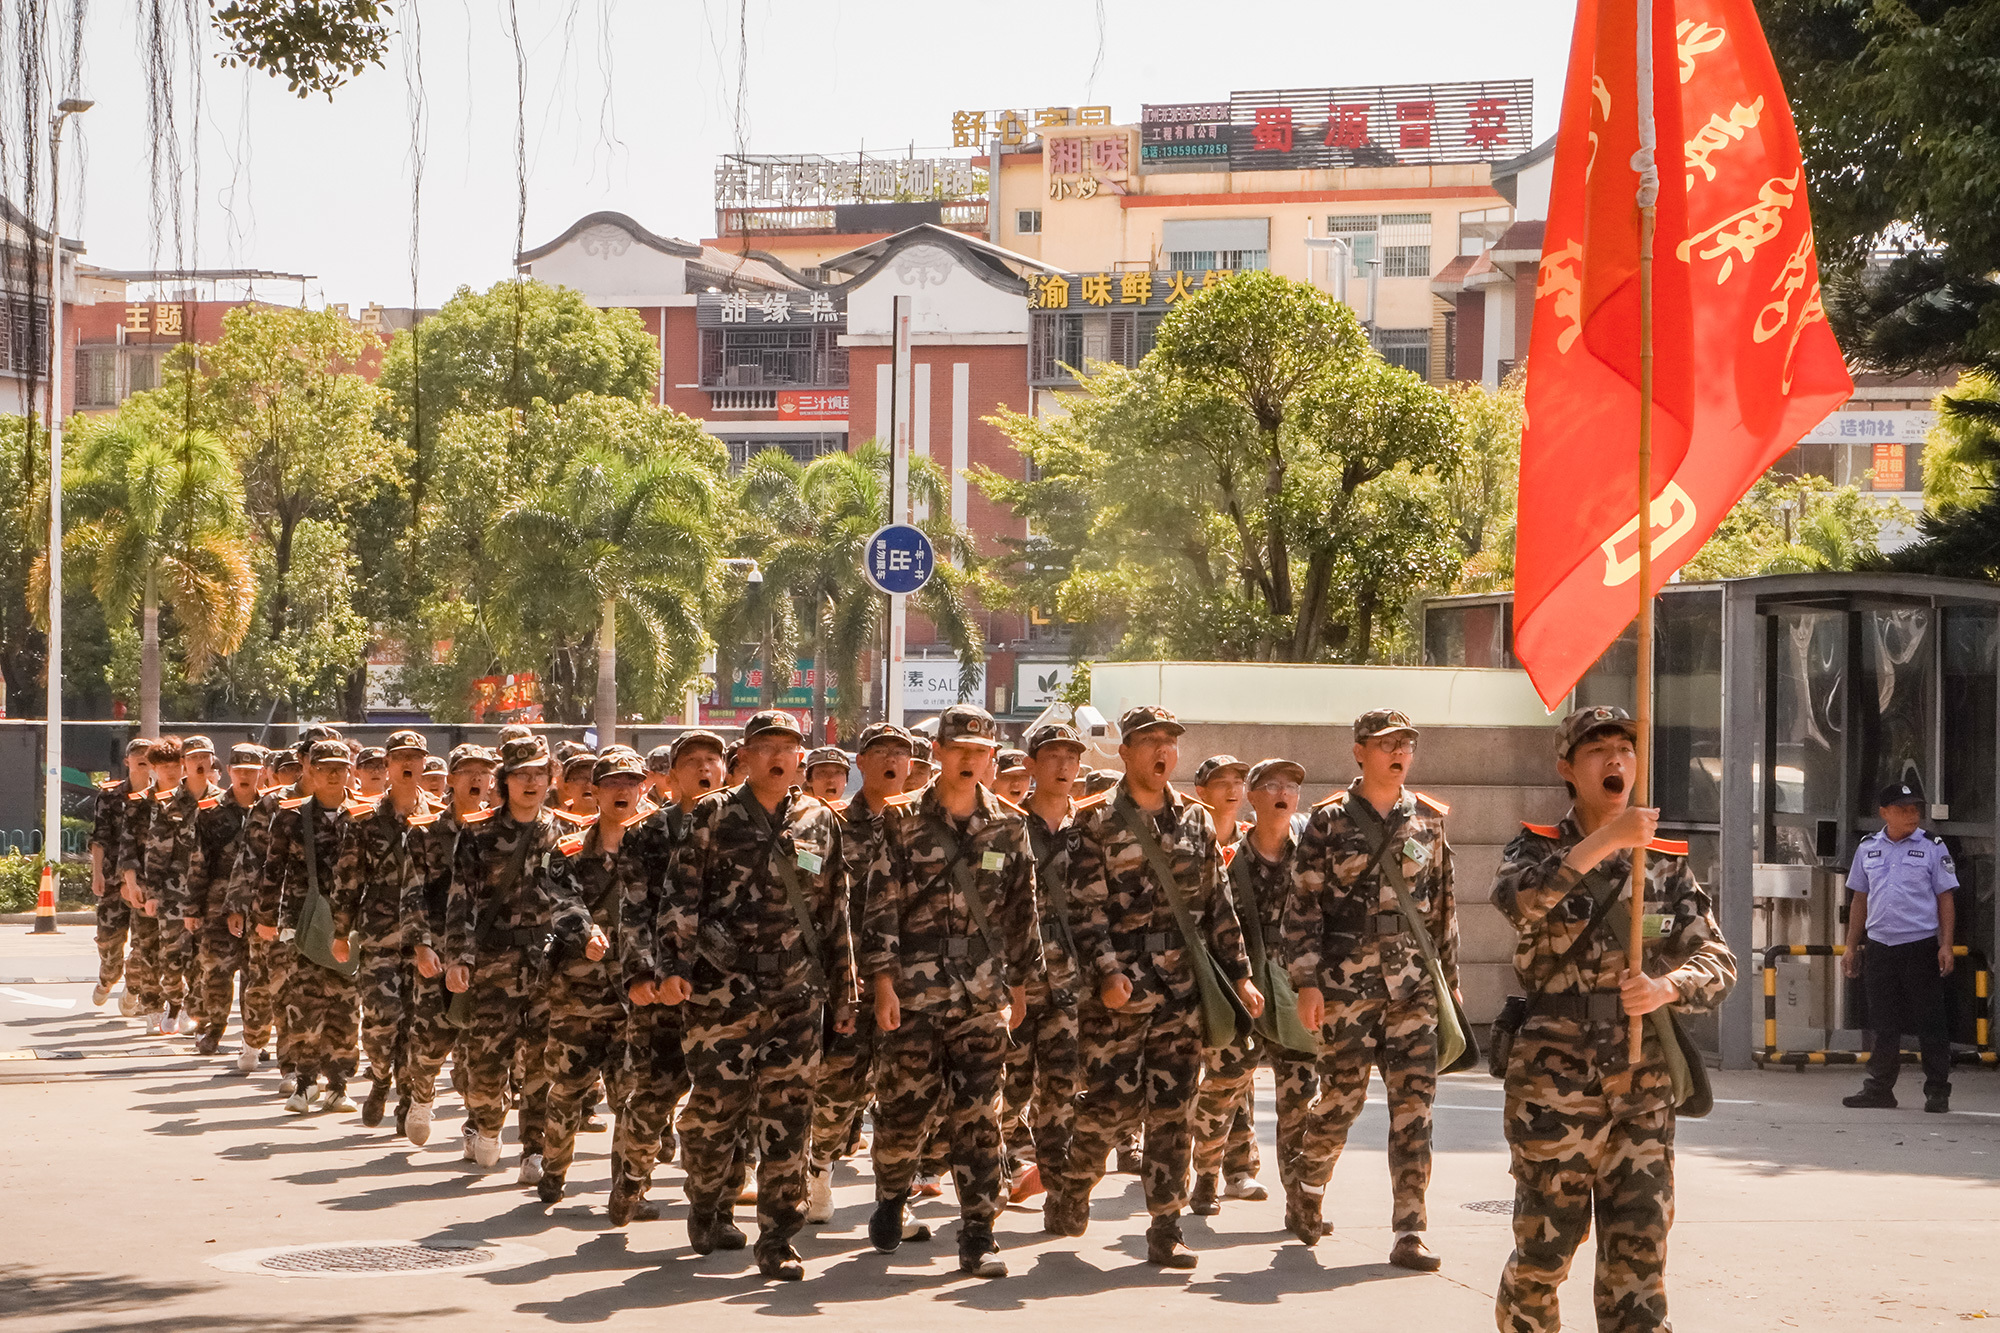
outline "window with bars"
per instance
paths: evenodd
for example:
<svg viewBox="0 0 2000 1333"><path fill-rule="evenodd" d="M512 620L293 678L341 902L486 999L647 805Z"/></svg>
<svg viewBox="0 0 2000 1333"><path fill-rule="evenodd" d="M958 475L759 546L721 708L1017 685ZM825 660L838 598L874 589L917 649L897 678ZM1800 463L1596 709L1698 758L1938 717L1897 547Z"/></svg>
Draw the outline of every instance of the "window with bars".
<svg viewBox="0 0 2000 1333"><path fill-rule="evenodd" d="M48 303L0 296L0 371L24 374L32 369L39 373L47 373L42 349L49 343Z"/></svg>
<svg viewBox="0 0 2000 1333"><path fill-rule="evenodd" d="M753 328L702 329L700 333L700 386L706 388L816 387L835 388L848 386L848 351L837 345L837 331L831 327L767 329Z"/></svg>
<svg viewBox="0 0 2000 1333"><path fill-rule="evenodd" d="M77 354L77 372L76 402L79 407L115 407L119 401L117 377L118 353L116 348L80 348Z"/></svg>
<svg viewBox="0 0 2000 1333"><path fill-rule="evenodd" d="M842 451L846 446L845 436L837 432L809 435L763 436L722 436L729 451L731 472L741 472L751 457L771 449L778 449L797 462L806 463L825 454Z"/></svg>
<svg viewBox="0 0 2000 1333"><path fill-rule="evenodd" d="M1262 270L1268 268L1268 250L1197 250L1169 251L1165 253L1165 269L1194 273L1211 271L1220 272Z"/></svg>
<svg viewBox="0 0 2000 1333"><path fill-rule="evenodd" d="M1162 314L1145 311L1111 311L1099 314L1035 313L1029 343L1029 382L1040 385L1076 383L1073 371L1085 370L1089 362L1098 361L1129 367L1136 366L1155 346Z"/></svg>
<svg viewBox="0 0 2000 1333"><path fill-rule="evenodd" d="M1365 278L1369 273L1369 265L1380 259L1382 277L1429 277L1431 273L1431 243L1432 215L1428 213L1392 213L1388 214L1329 216L1326 221L1329 235L1348 239L1353 249L1351 276Z"/></svg>
<svg viewBox="0 0 2000 1333"><path fill-rule="evenodd" d="M1427 328L1412 329L1376 329L1372 340L1375 347L1388 363L1410 371L1419 377L1428 379L1430 358L1431 330Z"/></svg>

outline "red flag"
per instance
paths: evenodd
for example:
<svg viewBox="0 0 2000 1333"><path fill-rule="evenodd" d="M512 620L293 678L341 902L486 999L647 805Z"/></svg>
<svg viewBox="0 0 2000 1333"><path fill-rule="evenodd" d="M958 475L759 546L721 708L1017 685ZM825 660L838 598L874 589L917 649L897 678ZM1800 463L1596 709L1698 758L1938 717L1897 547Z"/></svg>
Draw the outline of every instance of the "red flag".
<svg viewBox="0 0 2000 1333"><path fill-rule="evenodd" d="M1652 593L1692 556L1757 477L1852 391L1852 381L1824 314L1796 129L1751 0L1653 0L1653 84L1660 178L1654 264ZM1518 511L1515 650L1545 703L1554 707L1638 611L1639 173L1632 160L1640 144L1635 0L1581 0L1573 37L1530 345Z"/></svg>

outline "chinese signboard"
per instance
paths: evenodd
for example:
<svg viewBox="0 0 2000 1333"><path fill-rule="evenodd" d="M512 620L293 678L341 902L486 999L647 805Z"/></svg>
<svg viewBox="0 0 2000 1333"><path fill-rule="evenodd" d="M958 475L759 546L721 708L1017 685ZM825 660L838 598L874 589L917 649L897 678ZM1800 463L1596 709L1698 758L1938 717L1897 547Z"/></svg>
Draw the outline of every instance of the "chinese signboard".
<svg viewBox="0 0 2000 1333"><path fill-rule="evenodd" d="M904 660L904 716L915 713L939 712L961 701L984 705L986 694L986 664L982 662L975 667L972 689L961 696L960 689L961 666L956 658L931 660Z"/></svg>
<svg viewBox="0 0 2000 1333"><path fill-rule="evenodd" d="M511 674L481 677L471 681L470 716L473 722L511 722L536 723L542 720L538 676L531 671Z"/></svg>
<svg viewBox="0 0 2000 1333"><path fill-rule="evenodd" d="M878 529L863 547L862 572L870 584L882 592L893 595L908 595L921 589L929 580L935 570L935 550L929 539L920 529L908 524L889 524Z"/></svg>
<svg viewBox="0 0 2000 1333"><path fill-rule="evenodd" d="M1876 491L1899 491L1906 488L1906 446L1901 443L1877 441L1873 446L1872 489Z"/></svg>
<svg viewBox="0 0 2000 1333"><path fill-rule="evenodd" d="M838 298L824 291L812 292L699 293L697 298L696 317L697 328L716 328L731 325L828 325L841 323L844 312L844 297Z"/></svg>
<svg viewBox="0 0 2000 1333"><path fill-rule="evenodd" d="M1139 307L1164 308L1230 275L1226 272L1204 271L1129 270L1116 272L1028 275L1027 306L1037 310L1072 310L1088 308Z"/></svg>
<svg viewBox="0 0 2000 1333"><path fill-rule="evenodd" d="M998 138L1005 147L1017 147L1028 138L1055 127L1082 125L1110 125L1111 107L1099 106L1049 107L1026 110L954 111L951 118L953 147L987 148L991 139Z"/></svg>
<svg viewBox="0 0 2000 1333"><path fill-rule="evenodd" d="M185 336L184 307L179 304L128 304L125 308L124 331L128 333L147 333L164 337L179 338Z"/></svg>
<svg viewBox="0 0 2000 1333"><path fill-rule="evenodd" d="M849 413L850 394L848 390L816 391L780 390L777 395L777 408L780 418L788 420L847 420Z"/></svg>
<svg viewBox="0 0 2000 1333"><path fill-rule="evenodd" d="M1937 420L1935 410L1897 410L1880 411L1842 410L1832 412L1801 439L1801 444L1852 444L1888 441L1920 445Z"/></svg>
<svg viewBox="0 0 2000 1333"><path fill-rule="evenodd" d="M1017 661L1014 694L1014 709L1018 712L1039 711L1057 702L1062 691L1067 689L1075 674L1075 665L1067 662L1035 662Z"/></svg>
<svg viewBox="0 0 2000 1333"><path fill-rule="evenodd" d="M1049 199L1090 199L1101 194L1129 194L1125 183L1131 172L1133 149L1129 131L1107 129L1094 133L1048 133L1042 141Z"/></svg>
<svg viewBox="0 0 2000 1333"><path fill-rule="evenodd" d="M1531 147L1532 80L1237 92L1225 103L1147 105L1142 109L1141 172L1227 169L1236 171L1491 162L1517 156Z"/></svg>
<svg viewBox="0 0 2000 1333"><path fill-rule="evenodd" d="M753 659L747 663L734 668L730 681L729 706L739 708L760 706L764 678L760 660ZM777 696L776 706L790 708L807 708L811 707L814 676L811 657L800 657L796 662L790 686ZM830 705L837 700L836 682L829 675L827 698ZM719 703L712 695L710 703Z"/></svg>
<svg viewBox="0 0 2000 1333"><path fill-rule="evenodd" d="M941 199L967 198L984 191L968 158L879 158L857 154L852 158L809 155L779 156L725 156L715 170L715 206L820 206L876 200Z"/></svg>

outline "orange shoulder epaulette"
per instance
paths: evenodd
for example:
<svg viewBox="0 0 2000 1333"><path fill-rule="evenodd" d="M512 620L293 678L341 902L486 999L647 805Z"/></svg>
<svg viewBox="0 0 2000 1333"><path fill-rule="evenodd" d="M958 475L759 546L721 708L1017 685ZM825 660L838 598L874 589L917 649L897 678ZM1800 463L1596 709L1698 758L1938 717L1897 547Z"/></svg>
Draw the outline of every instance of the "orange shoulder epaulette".
<svg viewBox="0 0 2000 1333"><path fill-rule="evenodd" d="M163 789L154 788L151 793L153 801L163 804L171 801L175 795L175 789Z"/></svg>
<svg viewBox="0 0 2000 1333"><path fill-rule="evenodd" d="M284 789L290 784L280 783L275 783L269 786L258 788L257 793L259 798Z"/></svg>
<svg viewBox="0 0 2000 1333"><path fill-rule="evenodd" d="M142 801L146 799L148 792L148 788L129 792L127 796L128 801Z"/></svg>
<svg viewBox="0 0 2000 1333"><path fill-rule="evenodd" d="M1079 812L1103 804L1115 789L1108 789L1101 792L1081 798L1074 803L1073 812Z"/></svg>
<svg viewBox="0 0 2000 1333"><path fill-rule="evenodd" d="M1418 801L1428 806L1439 815L1448 815L1450 811L1449 805L1426 793L1420 792L1412 793Z"/></svg>
<svg viewBox="0 0 2000 1333"><path fill-rule="evenodd" d="M1239 836L1249 832L1254 826L1254 821L1243 821L1239 820L1236 824L1236 831Z"/></svg>
<svg viewBox="0 0 2000 1333"><path fill-rule="evenodd" d="M1649 842L1647 850L1673 856L1686 856L1689 851L1689 845L1684 841L1678 841L1657 837Z"/></svg>
<svg viewBox="0 0 2000 1333"><path fill-rule="evenodd" d="M107 792L115 790L119 784L117 780L109 780L109 779L98 784L99 789Z"/></svg>
<svg viewBox="0 0 2000 1333"><path fill-rule="evenodd" d="M342 813L346 814L350 819L375 813L380 807L377 801L364 798L352 798L342 806Z"/></svg>
<svg viewBox="0 0 2000 1333"><path fill-rule="evenodd" d="M923 793L923 788L916 791L903 793L885 798L884 803L885 808L892 807L902 808L912 805L920 799Z"/></svg>
<svg viewBox="0 0 2000 1333"><path fill-rule="evenodd" d="M586 815L552 806L549 811L556 819L575 825L586 826L596 819L596 814Z"/></svg>
<svg viewBox="0 0 2000 1333"><path fill-rule="evenodd" d="M491 819L495 812L494 808L490 807L477 812L459 816L459 823L464 824L475 824Z"/></svg>
<svg viewBox="0 0 2000 1333"><path fill-rule="evenodd" d="M557 843L557 848L567 856L574 856L581 852L585 844L587 834L579 832L560 838Z"/></svg>
<svg viewBox="0 0 2000 1333"><path fill-rule="evenodd" d="M657 812L662 807L648 796L641 800L637 808L636 819L642 820Z"/></svg>
<svg viewBox="0 0 2000 1333"><path fill-rule="evenodd" d="M208 809L216 807L219 803L220 798L215 796L209 796L198 800L197 805L199 809Z"/></svg>
<svg viewBox="0 0 2000 1333"><path fill-rule="evenodd" d="M1028 815L1026 810L1003 797L994 794L993 799L1002 809L1017 815L1025 819Z"/></svg>
<svg viewBox="0 0 2000 1333"><path fill-rule="evenodd" d="M643 805L632 815L627 817L620 826L624 828L630 828L642 823L658 812L659 807L655 805Z"/></svg>
<svg viewBox="0 0 2000 1333"><path fill-rule="evenodd" d="M301 796L278 802L279 808L285 810L297 809L309 800L311 796Z"/></svg>
<svg viewBox="0 0 2000 1333"><path fill-rule="evenodd" d="M1560 831L1558 826L1538 824L1523 821L1522 827L1528 831L1549 839L1554 840L1560 838Z"/></svg>
<svg viewBox="0 0 2000 1333"><path fill-rule="evenodd" d="M845 800L841 800L829 803L831 808L837 813L844 815L849 807L849 803Z"/></svg>
<svg viewBox="0 0 2000 1333"><path fill-rule="evenodd" d="M409 817L408 822L412 827L425 827L437 821L441 814L442 810L431 810L413 814Z"/></svg>
<svg viewBox="0 0 2000 1333"><path fill-rule="evenodd" d="M1343 788L1332 793L1313 805L1313 809L1321 808L1339 801L1347 795L1347 789Z"/></svg>

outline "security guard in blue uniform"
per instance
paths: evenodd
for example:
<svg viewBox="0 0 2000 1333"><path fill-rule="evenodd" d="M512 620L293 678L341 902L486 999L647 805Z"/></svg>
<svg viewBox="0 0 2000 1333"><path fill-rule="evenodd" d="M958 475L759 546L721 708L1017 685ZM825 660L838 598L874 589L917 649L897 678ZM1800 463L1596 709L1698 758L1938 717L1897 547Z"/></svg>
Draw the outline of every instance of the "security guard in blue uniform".
<svg viewBox="0 0 2000 1333"><path fill-rule="evenodd" d="M1863 978L1873 1042L1863 1090L1843 1100L1849 1108L1894 1108L1897 1104L1893 1091L1900 1070L1902 1033L1916 1034L1925 1075L1925 1111L1940 1114L1949 1109L1951 1051L1947 1013L1946 979L1952 971L1955 916L1953 892L1959 883L1949 850L1922 830L1923 798L1911 785L1897 783L1883 788L1878 802L1885 827L1858 844L1847 884L1852 896L1844 962L1846 976Z"/></svg>

